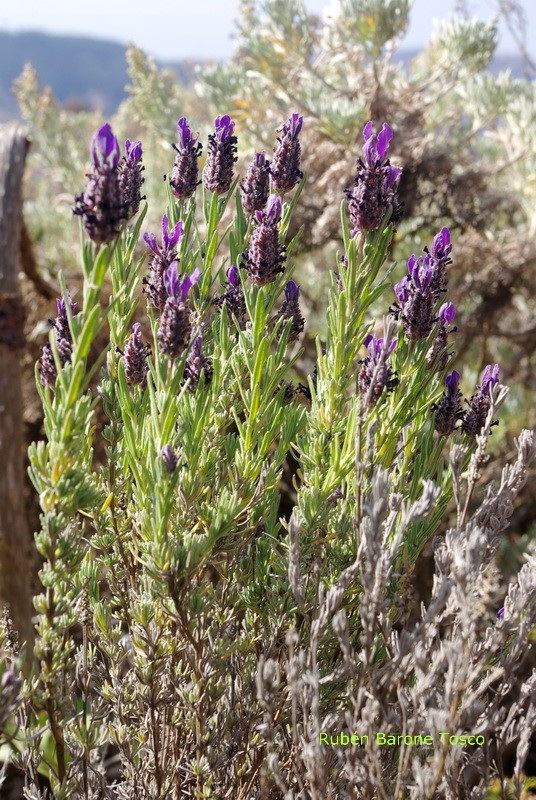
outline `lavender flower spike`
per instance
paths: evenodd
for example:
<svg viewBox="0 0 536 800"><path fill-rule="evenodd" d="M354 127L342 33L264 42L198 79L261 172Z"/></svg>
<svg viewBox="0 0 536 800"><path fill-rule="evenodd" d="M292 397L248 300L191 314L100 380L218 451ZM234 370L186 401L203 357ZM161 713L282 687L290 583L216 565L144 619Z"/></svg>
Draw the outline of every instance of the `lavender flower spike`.
<svg viewBox="0 0 536 800"><path fill-rule="evenodd" d="M178 144L173 146L177 153L170 179L170 185L175 196L181 199L187 199L195 193L198 183L198 159L202 150L202 146L198 141L198 137L193 136L186 118L182 116L177 123Z"/></svg>
<svg viewBox="0 0 536 800"><path fill-rule="evenodd" d="M145 233L143 237L146 246L155 254L150 264L151 276L144 279L144 284L148 287L147 292L153 305L161 311L164 307L168 294L164 285L164 274L166 270L177 258L176 248L183 238L184 233L182 221L178 221L174 228L170 230L168 217L164 214L162 218L162 246L158 247L156 236L151 233Z"/></svg>
<svg viewBox="0 0 536 800"><path fill-rule="evenodd" d="M162 449L159 454L163 462L167 472L171 475L176 469L178 461L177 456L175 452L168 443Z"/></svg>
<svg viewBox="0 0 536 800"><path fill-rule="evenodd" d="M401 215L401 209L398 200L397 191L402 169L391 166L387 157L389 145L393 135L391 128L385 122L375 138L373 131L373 124L370 120L362 131L365 140L362 157L357 160L358 171L352 188L344 189L347 200L349 216L353 228L352 235L360 231L373 231L378 229L387 212L391 207L391 222L397 222Z"/></svg>
<svg viewBox="0 0 536 800"><path fill-rule="evenodd" d="M129 384L145 386L148 369L147 357L148 353L148 348L143 342L141 336L141 326L138 322L133 325L133 334L126 343L122 359L124 367L126 379Z"/></svg>
<svg viewBox="0 0 536 800"><path fill-rule="evenodd" d="M461 398L461 393L459 389L460 376L458 372L454 371L446 377L445 382L447 389L439 403L431 408L435 411L434 427L437 433L443 436L448 436L455 430L459 419L463 419L463 413L460 402Z"/></svg>
<svg viewBox="0 0 536 800"><path fill-rule="evenodd" d="M90 151L95 166L97 167L102 164L108 164L113 167L117 167L120 157L120 150L118 141L113 133L109 123L105 123L94 135L91 142Z"/></svg>
<svg viewBox="0 0 536 800"><path fill-rule="evenodd" d="M370 334L363 340L369 354L360 361L362 365L358 379L359 391L369 405L373 405L377 403L385 389L389 391L394 389L398 384L398 380L387 360L390 354L396 348L396 339L386 344L383 339Z"/></svg>
<svg viewBox="0 0 536 800"><path fill-rule="evenodd" d="M127 218L130 218L136 214L139 209L141 198L141 186L144 181L142 174L144 168L141 164L142 152L142 145L141 141L132 141L128 139L125 142L125 156L120 166L119 175L119 182L122 199L126 209Z"/></svg>
<svg viewBox="0 0 536 800"><path fill-rule="evenodd" d="M239 271L238 267L232 266L227 271L228 286L225 292L221 295L214 298L215 303L219 308L225 303L230 314L235 316L239 326L243 330L246 324L247 309L242 288L240 284Z"/></svg>
<svg viewBox="0 0 536 800"><path fill-rule="evenodd" d="M278 274L284 271L283 263L285 250L279 243L279 231L277 225L281 217L281 199L275 195L271 195L266 210L255 212L256 225L252 234L249 248L244 255L244 261L243 265L258 286L262 286L274 281Z"/></svg>
<svg viewBox="0 0 536 800"><path fill-rule="evenodd" d="M97 244L111 242L119 233L121 223L128 218L129 208L123 197L118 166L120 155L119 144L111 129L110 125L106 122L93 137L90 148L93 161L92 171L88 175L88 181L84 193L75 198L76 205L73 214L82 216L85 230L90 239Z"/></svg>
<svg viewBox="0 0 536 800"><path fill-rule="evenodd" d="M288 343L294 342L304 329L305 321L301 314L301 311L299 306L300 288L295 282L291 280L287 284L284 291L285 297L278 316L286 320L292 320L289 334Z"/></svg>
<svg viewBox="0 0 536 800"><path fill-rule="evenodd" d="M253 160L248 168L246 175L243 181L240 185L242 204L245 211L250 214L263 209L266 205L269 195L270 163L266 158L264 152L256 152Z"/></svg>
<svg viewBox="0 0 536 800"><path fill-rule="evenodd" d="M199 268L181 281L179 277L177 261L174 261L164 274L164 285L168 295L161 316L160 325L157 336L160 350L171 358L176 358L185 350L191 334L190 311L185 301L191 288L198 280L200 273Z"/></svg>
<svg viewBox="0 0 536 800"><path fill-rule="evenodd" d="M482 430L485 424L490 407L491 401L491 391L495 385L499 383L499 365L495 364L494 366L488 365L485 369L482 377L481 384L477 387L477 391L468 402L469 408L466 412L463 422L462 427L463 432L471 437L476 437ZM495 422L491 424L499 424Z"/></svg>
<svg viewBox="0 0 536 800"><path fill-rule="evenodd" d="M432 248L432 256L439 261L446 261L452 249L450 233L449 229L447 227L443 227L439 233L434 238Z"/></svg>
<svg viewBox="0 0 536 800"><path fill-rule="evenodd" d="M272 182L274 189L278 194L283 195L293 189L303 176L300 166L301 152L301 147L298 137L303 124L303 117L295 112L283 127L282 134L278 139L278 144L275 150L271 166Z"/></svg>
<svg viewBox="0 0 536 800"><path fill-rule="evenodd" d="M209 135L207 158L203 174L203 181L206 189L217 194L225 194L229 189L233 179L233 166L237 159L235 154L237 149L236 144L238 139L233 134L235 124L227 114L215 118L215 132Z"/></svg>
<svg viewBox="0 0 536 800"><path fill-rule="evenodd" d="M426 358L426 367L430 368L435 365L436 369L440 371L444 370L447 364L449 356L448 349L448 334L456 331L455 327L449 331L447 327L454 319L456 312L456 308L453 303L447 302L442 305L439 311L439 329L431 347L428 351Z"/></svg>
<svg viewBox="0 0 536 800"><path fill-rule="evenodd" d="M190 352L186 361L184 377L190 381L188 387L191 392L195 392L198 387L202 375L204 375L205 385L209 383L212 377L213 373L212 361L202 353L203 336L200 333L195 339Z"/></svg>

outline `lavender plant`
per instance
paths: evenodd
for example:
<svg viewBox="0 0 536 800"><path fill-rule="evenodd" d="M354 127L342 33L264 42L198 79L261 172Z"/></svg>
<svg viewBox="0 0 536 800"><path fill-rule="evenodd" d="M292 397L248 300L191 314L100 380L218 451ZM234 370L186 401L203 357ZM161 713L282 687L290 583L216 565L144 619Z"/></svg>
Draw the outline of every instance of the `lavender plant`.
<svg viewBox="0 0 536 800"><path fill-rule="evenodd" d="M120 193L126 164L141 174L137 148L128 143L124 162L110 126L102 127L92 141L93 171L76 207L88 240L82 243L83 294L76 314L63 279L59 313L36 375L44 410L46 440L30 447L31 475L43 509L36 544L42 560L34 673L19 687L9 653L0 710L12 720L13 761L25 772L25 798L329 798L482 798L496 777L506 787L503 753L513 743L518 754L512 779L518 790L536 717L533 681L524 660L536 620L535 565L531 556L502 599L493 558L536 449L531 431L519 435L517 460L504 468L500 486L479 486L490 430L507 390L490 364L464 410L459 385L447 337L455 311L448 299L450 236L443 228L424 257L411 256L408 275L393 297L386 260L400 210L396 193L400 172L387 163L388 125L375 138L369 122L357 181L341 204L343 251L327 297L327 339L317 342L317 365L307 387L294 384L304 320L292 275L296 238L288 240L292 214L307 181L300 168L301 116L291 114L269 168L272 194L265 193L266 159L257 159L239 189L234 170L237 136L230 115L217 116L200 189L195 184L198 146L184 117L179 121L180 145L169 179L161 247L152 233L144 236L152 261L137 249L146 209ZM416 614L411 601L411 577L422 549L434 541L436 569L431 597ZM295 497L290 515L281 506L280 475L293 462ZM93 455L95 436L106 443L102 464ZM387 314L379 326L370 313L380 303ZM103 283L109 274L113 294L103 303ZM96 353L97 334L107 331L107 344ZM137 314L144 280L146 315Z"/></svg>

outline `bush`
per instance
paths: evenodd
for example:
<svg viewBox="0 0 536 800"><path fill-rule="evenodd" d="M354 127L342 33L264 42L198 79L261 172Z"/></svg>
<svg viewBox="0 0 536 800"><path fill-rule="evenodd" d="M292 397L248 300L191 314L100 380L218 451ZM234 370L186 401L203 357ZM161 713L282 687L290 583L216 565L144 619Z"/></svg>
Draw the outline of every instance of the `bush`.
<svg viewBox="0 0 536 800"><path fill-rule="evenodd" d="M76 205L86 236L82 244L83 297L78 311L60 274L63 298L35 375L44 409L46 440L30 447L31 476L43 509L36 544L42 560L34 673L21 684L19 658L7 621L3 627L2 731L26 777L25 798L84 798L277 797L483 797L497 778L506 792L503 759L512 743L517 748L512 784L520 790L531 734L536 729L535 678L526 667L536 617L535 562L530 556L501 599L495 554L536 449L532 432L521 431L514 461L503 468L500 485L481 485L489 434L507 390L499 384L499 366L488 365L464 410L450 347L454 309L445 297L450 270L451 234L443 227L392 294L387 260L397 217L399 170L388 162L389 126L376 133L367 124L362 160L341 210L343 248L329 282L326 347L316 339L317 364L306 385L296 385L293 373L304 323L298 285L291 279L297 238L288 239L294 209L307 182L300 169L301 116L294 113L283 127L271 166L271 182L283 196L263 192L266 165L258 161L237 188L234 124L228 115L218 117L208 143L202 190L196 189L198 143L184 118L178 124L177 169L170 177L161 241L151 233L144 236L151 260L144 284L148 311L134 324L145 257L136 250L147 205L140 205L141 145L127 141L124 157L108 124L92 138L93 169ZM418 612L412 602L412 575L419 554L428 542L434 543L435 570L431 595ZM295 495L286 513L280 484L283 468L292 472ZM380 332L370 312L380 304L387 312ZM103 437L105 462L97 465L92 448ZM105 303L102 289L108 274L113 292ZM102 431L96 428L97 410L106 417Z"/></svg>

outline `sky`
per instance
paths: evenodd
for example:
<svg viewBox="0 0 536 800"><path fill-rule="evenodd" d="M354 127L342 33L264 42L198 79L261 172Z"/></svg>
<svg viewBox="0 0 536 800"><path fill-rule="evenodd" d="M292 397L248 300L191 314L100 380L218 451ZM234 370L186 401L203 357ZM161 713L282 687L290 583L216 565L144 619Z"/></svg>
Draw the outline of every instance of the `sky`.
<svg viewBox="0 0 536 800"><path fill-rule="evenodd" d="M233 42L231 36L238 13L239 0L89 0L0 0L0 29L9 31L34 30L56 33L91 36L116 40L124 43L133 42L155 57L165 60L176 60L184 58L227 58L233 53ZM405 43L406 47L419 47L427 42L432 31L434 18L442 19L452 13L457 0L414 0L411 25ZM527 47L532 56L536 54L536 0L521 0L527 23ZM496 11L496 0L465 0L471 14L487 20ZM516 53L515 44L504 25L500 28L499 53ZM329 0L304 0L309 11L320 14Z"/></svg>

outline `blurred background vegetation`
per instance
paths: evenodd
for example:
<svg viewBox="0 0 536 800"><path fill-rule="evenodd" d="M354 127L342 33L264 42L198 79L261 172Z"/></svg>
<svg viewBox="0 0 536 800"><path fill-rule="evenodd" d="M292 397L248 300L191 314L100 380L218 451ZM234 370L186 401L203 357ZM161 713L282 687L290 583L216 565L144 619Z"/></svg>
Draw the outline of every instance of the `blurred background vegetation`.
<svg viewBox="0 0 536 800"><path fill-rule="evenodd" d="M498 11L517 36L521 52L512 69L496 69L497 17L488 22L470 18L461 3L459 15L443 20L422 52L408 53L403 47L411 10L410 0L334 0L321 18L307 12L301 0L241 0L233 57L226 62L161 66L135 46L125 51L128 86L120 105L101 103L120 138L143 139L146 189L151 202L145 227L157 231L168 196L163 176L172 170L177 119L185 115L205 143L216 114L229 113L236 122L242 173L254 150L264 149L270 158L277 129L295 110L305 116L302 136L303 167L309 178L295 213L296 229L303 226L295 276L303 289L308 322L300 371L303 378L314 367L313 335L324 333L325 294L341 243L339 236L340 204L344 187L351 185L361 147L361 132L366 120L387 121L394 130L390 161L405 168L400 187L405 210L392 250L393 284L403 276L409 255L420 252L444 224L451 229L454 262L449 271L449 298L458 306L458 332L453 338L464 391L469 395L486 363L500 363L502 381L511 387L499 429L493 434L493 449L497 455L511 454L513 437L524 427L535 427L536 353L536 100L533 64L523 47L521 11L513 0L498 2ZM33 364L48 331L47 318L52 315L51 297L59 269L67 273L70 286L78 280L78 227L72 216L73 196L81 191L88 166L88 143L103 114L88 108L88 93L58 101L34 65L27 65L15 82L15 96L32 138L25 192L25 216L40 282L27 280L26 295L30 296L27 419L32 439L40 430L40 406L33 402ZM534 482L529 482L512 527L507 560L527 543L535 529L536 501ZM117 79L107 73L111 97L117 97Z"/></svg>

